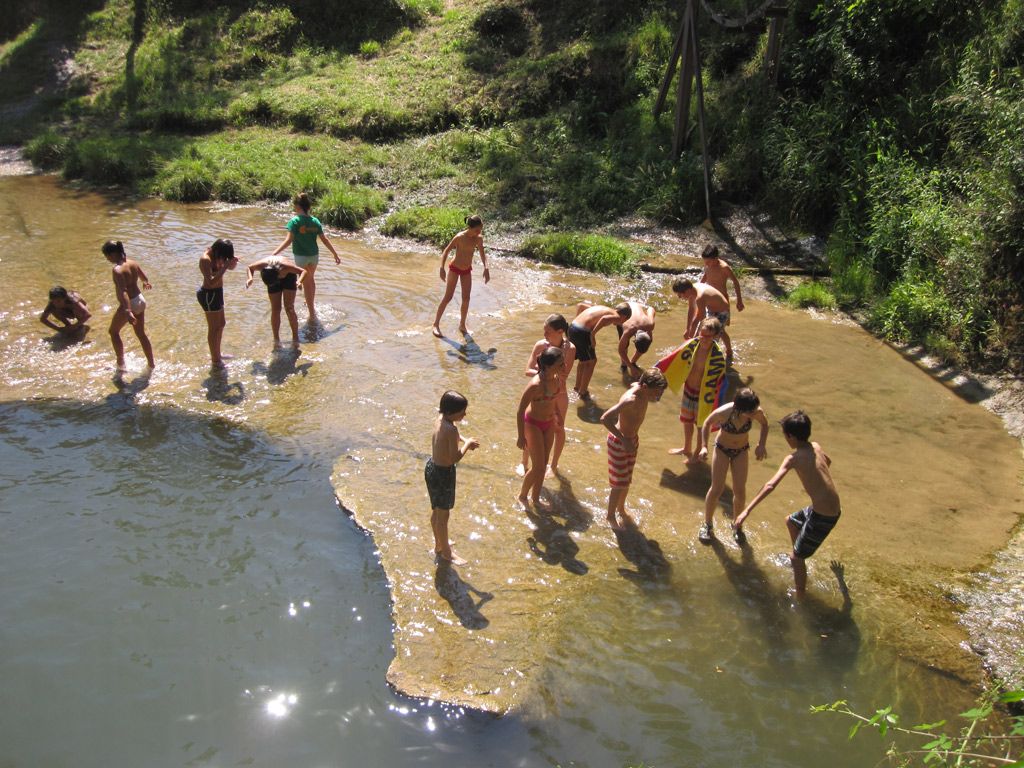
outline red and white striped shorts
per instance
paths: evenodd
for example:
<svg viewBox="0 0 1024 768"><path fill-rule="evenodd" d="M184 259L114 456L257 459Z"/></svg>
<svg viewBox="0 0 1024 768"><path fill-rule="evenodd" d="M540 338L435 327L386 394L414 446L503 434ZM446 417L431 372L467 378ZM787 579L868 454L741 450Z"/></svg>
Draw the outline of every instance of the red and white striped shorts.
<svg viewBox="0 0 1024 768"><path fill-rule="evenodd" d="M634 438L637 444L637 448L631 451L627 450L622 442L613 435L609 433L607 441L609 477L610 483L613 487L622 487L631 485L634 466L637 459L638 438Z"/></svg>

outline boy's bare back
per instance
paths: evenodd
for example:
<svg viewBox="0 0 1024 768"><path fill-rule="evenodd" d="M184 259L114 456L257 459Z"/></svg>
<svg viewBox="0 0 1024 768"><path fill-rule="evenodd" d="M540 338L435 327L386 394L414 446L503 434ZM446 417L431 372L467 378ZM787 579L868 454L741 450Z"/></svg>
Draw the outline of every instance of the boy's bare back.
<svg viewBox="0 0 1024 768"><path fill-rule="evenodd" d="M606 306L598 305L583 308L577 315L573 322L582 327L592 331L603 320L617 315L616 310Z"/></svg>
<svg viewBox="0 0 1024 768"><path fill-rule="evenodd" d="M450 420L439 414L435 425L432 440L432 460L437 466L446 467L456 464L460 456L459 446L460 434L457 426Z"/></svg>
<svg viewBox="0 0 1024 768"><path fill-rule="evenodd" d="M822 515L832 517L839 515L841 509L839 497L829 471L831 460L815 441L796 449L789 458L791 467L797 472L803 486L811 501L814 511Z"/></svg>
<svg viewBox="0 0 1024 768"><path fill-rule="evenodd" d="M137 263L127 258L124 262L113 267L112 273L115 286L119 291L122 289L126 291L129 299L133 299L141 293L138 283L140 278L145 282L145 277L141 269Z"/></svg>

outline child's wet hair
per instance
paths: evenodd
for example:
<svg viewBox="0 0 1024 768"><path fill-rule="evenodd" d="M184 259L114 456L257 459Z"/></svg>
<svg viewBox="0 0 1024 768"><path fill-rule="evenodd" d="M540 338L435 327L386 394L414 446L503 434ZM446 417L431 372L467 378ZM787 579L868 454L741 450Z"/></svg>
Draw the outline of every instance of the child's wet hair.
<svg viewBox="0 0 1024 768"><path fill-rule="evenodd" d="M720 320L714 317L707 317L701 321L699 328L700 331L707 330L712 330L715 334L716 337L720 336L724 329L724 327Z"/></svg>
<svg viewBox="0 0 1024 768"><path fill-rule="evenodd" d="M262 282L268 287L275 287L281 280L280 269L276 266L263 266L260 271Z"/></svg>
<svg viewBox="0 0 1024 768"><path fill-rule="evenodd" d="M126 256L124 247L121 241L116 241L108 240L101 248L102 253L106 256L117 254L121 256Z"/></svg>
<svg viewBox="0 0 1024 768"><path fill-rule="evenodd" d="M561 349L557 347L550 346L541 353L538 358L538 370L542 371L553 365L558 363L563 357L563 353Z"/></svg>
<svg viewBox="0 0 1024 768"><path fill-rule="evenodd" d="M465 219L466 224L469 228L482 227L483 225L482 218L479 214L474 214L469 216Z"/></svg>
<svg viewBox="0 0 1024 768"><path fill-rule="evenodd" d="M308 214L312 206L312 201L307 193L303 192L295 195L293 199L293 204L299 207L307 214Z"/></svg>
<svg viewBox="0 0 1024 768"><path fill-rule="evenodd" d="M687 292L693 288L693 283L687 279L679 279L673 283L672 289L675 294L682 294Z"/></svg>
<svg viewBox="0 0 1024 768"><path fill-rule="evenodd" d="M753 390L749 388L742 388L736 395L733 402L733 406L742 413L747 413L755 411L759 408L760 404L759 398Z"/></svg>
<svg viewBox="0 0 1024 768"><path fill-rule="evenodd" d="M643 386L654 389L665 389L668 385L667 381L662 371L655 366L643 372L640 378L639 383Z"/></svg>
<svg viewBox="0 0 1024 768"><path fill-rule="evenodd" d="M642 354L646 353L650 348L652 341L650 334L641 330L636 332L633 339L636 350Z"/></svg>
<svg viewBox="0 0 1024 768"><path fill-rule="evenodd" d="M719 255L719 250L717 246L711 244L707 244L702 251L701 256L702 259L708 259L717 258Z"/></svg>
<svg viewBox="0 0 1024 768"><path fill-rule="evenodd" d="M616 306L615 309L616 313L621 317L627 319L631 317L632 311L631 307L627 302L623 302Z"/></svg>
<svg viewBox="0 0 1024 768"><path fill-rule="evenodd" d="M451 390L447 390L442 396L440 400L439 411L442 415L455 415L465 410L468 406L468 401L466 397L457 391Z"/></svg>
<svg viewBox="0 0 1024 768"><path fill-rule="evenodd" d="M209 251L211 257L217 260L228 261L234 257L234 249L232 241L228 239L221 239L219 238L210 246Z"/></svg>
<svg viewBox="0 0 1024 768"><path fill-rule="evenodd" d="M66 300L68 297L67 289L62 286L55 286L49 290L49 299L52 300L57 299Z"/></svg>
<svg viewBox="0 0 1024 768"><path fill-rule="evenodd" d="M801 410L786 415L779 423L783 428L783 433L803 442L808 441L811 433L811 421L808 415Z"/></svg>
<svg viewBox="0 0 1024 768"><path fill-rule="evenodd" d="M554 313L547 318L545 322L545 326L557 331L566 332L568 329L568 323L562 314Z"/></svg>

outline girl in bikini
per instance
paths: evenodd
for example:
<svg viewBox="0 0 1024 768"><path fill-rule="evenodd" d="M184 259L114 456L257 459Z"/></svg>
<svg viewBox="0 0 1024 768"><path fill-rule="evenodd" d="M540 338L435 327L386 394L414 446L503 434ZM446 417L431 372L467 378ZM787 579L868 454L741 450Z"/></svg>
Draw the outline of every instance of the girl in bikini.
<svg viewBox="0 0 1024 768"><path fill-rule="evenodd" d="M140 266L135 262L127 258L123 244L119 241L107 241L101 248L103 255L113 266L112 274L118 305L110 324L109 333L116 358L116 372L120 376L125 370L124 347L120 332L126 324L130 324L142 347L150 369L155 367L152 345L145 331L145 311L147 303L139 286L140 279L143 288L149 290L152 286Z"/></svg>
<svg viewBox="0 0 1024 768"><path fill-rule="evenodd" d="M461 284L460 332L468 337L471 333L466 325L472 285L472 263L474 251L479 250L483 268L483 275L485 283L489 282L490 276L483 244L482 231L483 226L482 218L475 214L466 218L467 228L455 235L442 252L439 273L446 286L444 295L437 309L432 331L434 337L443 338L439 325L445 311L454 294L456 285ZM447 274L444 266L449 254L454 248L455 254L448 266Z"/></svg>
<svg viewBox="0 0 1024 768"><path fill-rule="evenodd" d="M568 411L569 401L566 382L571 373L575 358L575 347L565 336L569 324L561 314L552 314L546 319L543 331L544 337L535 344L525 373L532 377L538 374L538 358L547 349L553 347L561 349L563 353L564 367L563 371L558 377L559 388L556 403L557 416L555 426L555 433L550 465L544 477L550 477L557 473L559 459L565 443L565 419ZM521 463L516 469L517 474L522 477L528 472L530 455L528 449L524 449Z"/></svg>
<svg viewBox="0 0 1024 768"><path fill-rule="evenodd" d="M540 504L540 494L556 430L559 377L564 373L564 355L560 348L552 346L544 350L537 359L538 372L524 390L517 414L518 441L517 447L528 450L532 466L525 474L519 499L525 509L529 510L529 502L542 511L546 511Z"/></svg>
<svg viewBox="0 0 1024 768"><path fill-rule="evenodd" d="M707 544L713 536L713 514L724 488L727 473L731 468L733 493L733 511L744 510L746 501L746 486L749 464L749 433L755 421L760 425L759 441L755 449L755 459L761 462L766 456L766 443L769 427L768 422L761 408L759 398L752 389L744 388L738 392L733 402L716 409L707 419L703 427L703 446L699 456L700 460L706 459L710 434L714 425L721 427L716 440L711 468L713 482L705 498L705 516L698 535L700 541ZM737 543L743 543L743 534L741 528L734 533Z"/></svg>

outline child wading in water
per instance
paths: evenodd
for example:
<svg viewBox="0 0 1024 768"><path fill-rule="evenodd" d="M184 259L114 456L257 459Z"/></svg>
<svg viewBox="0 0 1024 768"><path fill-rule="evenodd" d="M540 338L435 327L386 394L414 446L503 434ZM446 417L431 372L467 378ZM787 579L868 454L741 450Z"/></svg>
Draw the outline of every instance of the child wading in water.
<svg viewBox="0 0 1024 768"><path fill-rule="evenodd" d="M455 501L456 481L456 464L471 450L479 446L478 440L471 438L462 438L456 425L465 417L468 403L467 399L456 391L448 390L441 397L438 417L433 431L432 444L432 455L426 465L424 475L432 509L431 524L434 540L434 552L437 558L459 565L465 564L464 560L456 556L451 547L448 536L448 520Z"/></svg>
<svg viewBox="0 0 1024 768"><path fill-rule="evenodd" d="M87 303L77 292L68 290L61 286L55 286L49 290L49 300L40 318L40 322L49 328L67 337L84 336L89 330L87 323L91 316ZM48 318L52 316L63 325L58 326Z"/></svg>
<svg viewBox="0 0 1024 768"><path fill-rule="evenodd" d="M610 489L607 518L612 530L623 530L626 522L630 519L625 510L625 502L631 482L639 445L638 432L645 418L649 402L659 401L667 386L667 382L660 369L652 368L644 372L638 381L633 383L616 404L602 415L601 422L610 431L607 440ZM622 525L616 521L616 513L622 518Z"/></svg>
<svg viewBox="0 0 1024 768"><path fill-rule="evenodd" d="M474 250L479 250L482 264L485 284L489 282L490 276L483 244L482 231L483 224L480 216L475 214L466 218L467 228L455 235L442 252L439 276L446 284L445 293L438 307L432 329L433 336L443 338L439 325L443 315L454 294L456 283L461 281L460 332L467 336L471 333L467 326L467 319L472 283L472 263ZM445 260L454 247L455 255L449 265L447 276L445 269Z"/></svg>
<svg viewBox="0 0 1024 768"><path fill-rule="evenodd" d="M750 513L781 481L790 469L795 469L811 501L810 505L786 517L786 524L793 543L792 561L796 594L802 596L806 587L806 559L812 556L830 533L841 515L840 500L829 471L831 460L818 444L810 442L811 419L801 410L785 416L780 422L786 442L795 451L784 459L778 471L762 488L752 501L734 521L734 527L738 532Z"/></svg>
<svg viewBox="0 0 1024 768"><path fill-rule="evenodd" d="M205 313L208 326L208 342L211 358L211 365L215 368L225 368L224 359L231 359L232 355L221 355L221 344L226 322L223 295L223 279L226 271L234 269L239 260L235 257L232 241L218 238L204 253L199 260L199 268L203 278L203 283L196 293L197 300Z"/></svg>
<svg viewBox="0 0 1024 768"><path fill-rule="evenodd" d="M532 377L538 374L538 360L541 353L552 347L561 349L563 353L564 367L562 372L558 377L559 388L556 400L556 412L555 433L550 465L545 475L547 477L557 473L559 459L565 443L565 419L568 411L569 399L567 392L567 381L575 360L575 346L564 336L569 324L561 314L552 314L546 319L543 331L545 337L536 343L530 357L526 371L527 375ZM523 451L522 463L516 469L518 476L524 476L528 470L530 457L528 448Z"/></svg>
<svg viewBox="0 0 1024 768"><path fill-rule="evenodd" d="M341 260L333 245L324 232L321 222L309 214L313 203L306 193L299 193L292 199L295 215L286 226L290 233L271 255L276 256L291 244L295 266L305 270L307 275L302 285L310 322L316 319L314 300L316 288L315 274L319 259L318 238L333 255L336 264L340 264Z"/></svg>
<svg viewBox="0 0 1024 768"><path fill-rule="evenodd" d="M531 467L525 474L519 499L525 509L529 510L529 502L539 509L546 511L540 505L540 494L554 439L557 416L556 403L559 390L559 378L564 372L564 355L560 348L552 346L544 350L538 358L538 372L524 390L517 413L518 449L528 449Z"/></svg>
<svg viewBox="0 0 1024 768"><path fill-rule="evenodd" d="M298 321L294 306L297 289L307 275L307 271L294 265L278 256L272 256L250 264L247 268L246 289L252 284L254 272L259 269L263 282L267 287L268 295L271 305L271 323L275 348L281 347L280 330L282 305L289 321L292 337L292 346L294 350L299 350Z"/></svg>
<svg viewBox="0 0 1024 768"><path fill-rule="evenodd" d="M139 287L140 278L144 289L149 290L153 288L140 266L135 262L127 258L123 245L120 241L107 241L102 247L102 253L113 266L112 275L119 307L113 315L109 329L112 344L117 360L116 369L119 374L125 371L124 346L120 336L121 328L130 323L142 347L150 369L155 367L152 345L145 331L145 315L146 301Z"/></svg>
<svg viewBox="0 0 1024 768"><path fill-rule="evenodd" d="M755 451L755 459L761 462L766 456L765 446L769 428L767 420L761 408L759 399L752 389L744 388L738 392L733 402L716 409L704 423L702 430L704 444L699 453L700 461L707 457L711 429L716 426L721 428L715 443L711 469L712 484L706 495L704 522L699 529L698 538L703 543L709 543L713 536L713 515L725 485L726 475L731 469L733 493L733 513L744 510L746 499L746 484L749 466L749 433L755 421L760 425L759 439ZM741 528L735 528L734 536L739 544L746 540Z"/></svg>

